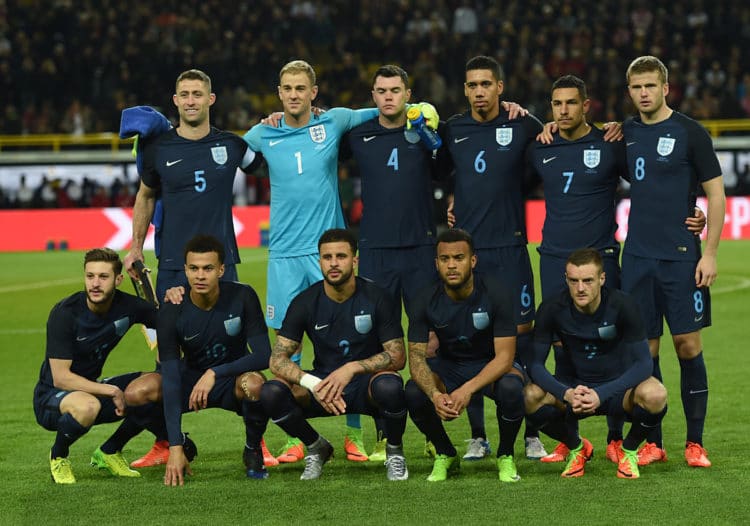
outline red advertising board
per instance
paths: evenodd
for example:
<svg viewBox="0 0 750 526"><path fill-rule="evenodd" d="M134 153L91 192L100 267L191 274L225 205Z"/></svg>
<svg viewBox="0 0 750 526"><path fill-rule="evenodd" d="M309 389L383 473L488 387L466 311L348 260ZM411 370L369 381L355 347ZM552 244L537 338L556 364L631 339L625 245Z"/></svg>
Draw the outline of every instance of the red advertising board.
<svg viewBox="0 0 750 526"><path fill-rule="evenodd" d="M117 250L124 250L130 247L132 210L119 208L44 210L0 210L0 252L44 250L51 241L58 245L64 241L71 250L86 249L99 246L108 246ZM239 247L255 247L261 244L261 231L266 229L269 221L269 206L252 206L248 207L234 207L233 214ZM722 239L750 239L750 197L728 197L723 234ZM528 237L530 242L540 242L545 212L544 201L529 201L526 206ZM618 239L623 240L627 233L628 200L622 200L617 209ZM153 248L153 230L146 240L145 248ZM706 210L705 198L697 200L700 207Z"/></svg>

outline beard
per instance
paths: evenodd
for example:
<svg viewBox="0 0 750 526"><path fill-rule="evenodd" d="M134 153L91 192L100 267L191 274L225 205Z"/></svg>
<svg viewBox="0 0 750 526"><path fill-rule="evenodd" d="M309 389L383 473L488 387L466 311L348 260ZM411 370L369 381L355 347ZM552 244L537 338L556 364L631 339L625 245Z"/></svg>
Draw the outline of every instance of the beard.
<svg viewBox="0 0 750 526"><path fill-rule="evenodd" d="M329 278L328 274L324 275L325 281L330 285L335 287L347 282L351 277L353 273L353 269L347 272L339 269L340 274L338 278L334 280L334 279Z"/></svg>

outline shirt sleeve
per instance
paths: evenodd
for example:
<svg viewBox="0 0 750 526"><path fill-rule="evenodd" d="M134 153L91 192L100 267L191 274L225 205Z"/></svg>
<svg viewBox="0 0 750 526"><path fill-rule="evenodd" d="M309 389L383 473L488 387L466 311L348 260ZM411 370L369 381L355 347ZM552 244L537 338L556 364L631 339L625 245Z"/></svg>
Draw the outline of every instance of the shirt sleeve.
<svg viewBox="0 0 750 526"><path fill-rule="evenodd" d="M562 383L549 372L546 367L546 363L550 348L553 341L554 326L554 322L551 310L548 306L542 303L537 313L537 317L535 325L534 338L532 346L532 359L529 371L532 381L545 391L551 394L560 401L564 400L564 394L571 386Z"/></svg>
<svg viewBox="0 0 750 526"><path fill-rule="evenodd" d="M344 133L359 125L378 116L379 112L378 108L369 108L354 110L346 108L333 108L327 112L331 118Z"/></svg>
<svg viewBox="0 0 750 526"><path fill-rule="evenodd" d="M260 138L261 134L261 126L265 126L262 124L257 124L254 126L244 134L243 139L248 145L251 150L257 152L261 152L261 142Z"/></svg>
<svg viewBox="0 0 750 526"><path fill-rule="evenodd" d="M160 176L156 168L155 163L156 146L154 141L150 141L143 147L143 168L141 174L141 181L147 186L151 188L158 188L161 184Z"/></svg>
<svg viewBox="0 0 750 526"><path fill-rule="evenodd" d="M694 123L694 127L690 132L690 142L693 144L687 149L691 156L691 160L697 175L698 181L703 182L713 179L722 175L721 168L714 150L712 141L706 130L699 123Z"/></svg>
<svg viewBox="0 0 750 526"><path fill-rule="evenodd" d="M72 360L74 356L75 325L75 321L70 309L64 308L60 305L56 305L50 313L47 324L46 337L46 357L55 359Z"/></svg>
<svg viewBox="0 0 750 526"><path fill-rule="evenodd" d="M426 289L416 299L413 306L412 314L409 318L408 333L408 341L414 343L427 343L429 334L430 326L427 316L427 306L429 302L430 295Z"/></svg>

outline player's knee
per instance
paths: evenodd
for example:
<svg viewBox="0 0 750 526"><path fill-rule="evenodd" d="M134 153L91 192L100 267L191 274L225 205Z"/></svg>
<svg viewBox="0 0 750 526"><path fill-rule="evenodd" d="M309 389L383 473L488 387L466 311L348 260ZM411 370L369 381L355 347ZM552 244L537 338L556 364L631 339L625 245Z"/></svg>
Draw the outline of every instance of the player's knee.
<svg viewBox="0 0 750 526"><path fill-rule="evenodd" d="M685 360L689 360L698 356L702 350L702 346L699 332L690 333L674 336L673 341L676 352L679 358Z"/></svg>
<svg viewBox="0 0 750 526"><path fill-rule="evenodd" d="M405 410L406 404L404 387L402 377L398 374L388 373L384 373L374 376L370 383L370 393L377 406L386 411L392 413L401 413Z"/></svg>
<svg viewBox="0 0 750 526"><path fill-rule="evenodd" d="M86 396L81 396L70 405L67 412L81 425L85 427L92 426L101 410L101 403L97 398L91 395L84 395Z"/></svg>
<svg viewBox="0 0 750 526"><path fill-rule="evenodd" d="M636 400L637 404L650 413L654 414L662 411L667 403L667 391L664 385L653 377L641 383L638 387L636 393Z"/></svg>
<svg viewBox="0 0 750 526"><path fill-rule="evenodd" d="M428 398L414 380L408 380L404 389L407 406L410 413L418 412L430 402Z"/></svg>
<svg viewBox="0 0 750 526"><path fill-rule="evenodd" d="M131 382L126 388L124 394L127 406L138 406L161 400L161 375L154 373L148 373Z"/></svg>
<svg viewBox="0 0 750 526"><path fill-rule="evenodd" d="M263 383L261 387L260 398L261 403L264 410L273 421L277 421L292 411L296 406L295 400L289 387L285 383L275 380L271 380Z"/></svg>
<svg viewBox="0 0 750 526"><path fill-rule="evenodd" d="M508 419L522 418L525 413L523 386L523 379L514 374L506 374L499 379L496 383L495 392L495 399L499 406L504 417Z"/></svg>
<svg viewBox="0 0 750 526"><path fill-rule="evenodd" d="M265 382L264 376L260 372L252 371L241 374L236 380L235 385L235 394L238 399L244 399L250 401L256 401L260 400L262 387Z"/></svg>
<svg viewBox="0 0 750 526"><path fill-rule="evenodd" d="M538 410L541 406L545 397L545 391L535 384L530 383L525 386L523 391L525 408L527 414L530 414Z"/></svg>

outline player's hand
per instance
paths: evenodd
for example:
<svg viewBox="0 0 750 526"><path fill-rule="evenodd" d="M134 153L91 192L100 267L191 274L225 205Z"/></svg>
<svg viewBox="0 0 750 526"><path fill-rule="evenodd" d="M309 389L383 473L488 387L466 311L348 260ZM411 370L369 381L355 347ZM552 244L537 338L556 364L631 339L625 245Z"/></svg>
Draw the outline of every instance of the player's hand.
<svg viewBox="0 0 750 526"><path fill-rule="evenodd" d="M594 414L596 410L601 404L599 397L595 390L583 385L576 386L574 393L574 400L573 409L574 413L588 415Z"/></svg>
<svg viewBox="0 0 750 526"><path fill-rule="evenodd" d="M167 289L163 301L170 303L177 304L181 304L185 294L185 288L182 286L178 286Z"/></svg>
<svg viewBox="0 0 750 526"><path fill-rule="evenodd" d="M188 461L184 454L183 446L170 446L169 458L165 468L164 484L167 486L184 486L184 474L192 475L193 474Z"/></svg>
<svg viewBox="0 0 750 526"><path fill-rule="evenodd" d="M319 116L325 113L326 111L325 109L315 106L311 106L311 111L315 116Z"/></svg>
<svg viewBox="0 0 750 526"><path fill-rule="evenodd" d="M557 123L553 121L554 122L547 122L544 126L542 131L536 137L536 141L545 144L551 144L554 138L553 134L557 132L558 128Z"/></svg>
<svg viewBox="0 0 750 526"><path fill-rule="evenodd" d="M345 387L350 383L354 375L352 371L351 363L347 363L333 371L316 386L314 390L317 397L322 400L328 403L343 396Z"/></svg>
<svg viewBox="0 0 750 526"><path fill-rule="evenodd" d="M453 402L453 409L460 414L469 404L473 393L468 389L462 386L450 393L450 398Z"/></svg>
<svg viewBox="0 0 750 526"><path fill-rule="evenodd" d="M528 110L524 108L519 104L515 102L501 101L504 110L508 112L508 116L509 120L514 120L514 119L526 116L529 114Z"/></svg>
<svg viewBox="0 0 750 526"><path fill-rule="evenodd" d="M117 416L124 416L127 408L123 391L117 386L111 386L115 389L112 394L112 399L115 406L115 412Z"/></svg>
<svg viewBox="0 0 750 526"><path fill-rule="evenodd" d="M615 142L620 141L624 138L622 131L622 124L618 122L607 122L601 127L605 132L603 139L607 142Z"/></svg>
<svg viewBox="0 0 750 526"><path fill-rule="evenodd" d="M436 109L431 103L425 102L420 102L417 104L423 116L428 127L433 130L437 130L439 125L439 117L438 113Z"/></svg>
<svg viewBox="0 0 750 526"><path fill-rule="evenodd" d="M716 258L713 256L704 254L700 259L697 265L695 273L695 282L697 287L707 287L712 285L716 280L718 273Z"/></svg>
<svg viewBox="0 0 750 526"><path fill-rule="evenodd" d="M447 224L449 228L453 228L456 222L455 216L453 212L454 206L454 201L451 195L448 200L447 213Z"/></svg>
<svg viewBox="0 0 750 526"><path fill-rule="evenodd" d="M340 396L329 401L323 399L317 394L317 389L314 389L310 392L313 396L324 409L324 410L330 414L338 416L346 413L346 403L343 398Z"/></svg>
<svg viewBox="0 0 750 526"><path fill-rule="evenodd" d="M208 397L210 392L215 384L215 372L209 367L194 386L189 398L189 409L197 412L201 409L205 409L207 407Z"/></svg>
<svg viewBox="0 0 750 526"><path fill-rule="evenodd" d="M262 124L278 128L284 115L283 112L274 112L260 121Z"/></svg>
<svg viewBox="0 0 750 526"><path fill-rule="evenodd" d="M443 420L448 421L457 418L460 414L460 412L456 411L453 407L454 402L448 394L439 392L433 395L432 401L439 417Z"/></svg>
<svg viewBox="0 0 750 526"><path fill-rule="evenodd" d="M144 257L142 251L132 248L126 255L123 260L123 265L128 274L134 279L138 281L141 279L138 273L133 267L133 263L136 261L141 261L145 263Z"/></svg>
<svg viewBox="0 0 750 526"><path fill-rule="evenodd" d="M688 231L692 232L695 236L700 236L706 224L706 217L702 210L698 207L695 207L694 212L694 216L687 217L684 223L687 227Z"/></svg>

